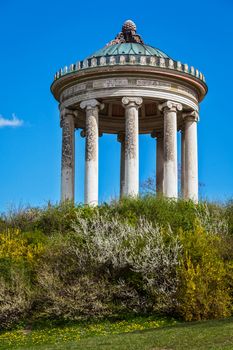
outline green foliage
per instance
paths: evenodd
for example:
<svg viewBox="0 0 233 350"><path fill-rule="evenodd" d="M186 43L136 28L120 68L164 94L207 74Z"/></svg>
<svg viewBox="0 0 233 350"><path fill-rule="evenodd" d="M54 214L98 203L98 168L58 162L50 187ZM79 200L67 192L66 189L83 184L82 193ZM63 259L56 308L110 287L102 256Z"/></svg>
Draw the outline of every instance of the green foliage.
<svg viewBox="0 0 233 350"><path fill-rule="evenodd" d="M61 233L65 234L70 232L72 223L72 221L75 217L75 213L79 207L75 208L74 204L68 201L60 205L55 205L53 206L49 203L46 207L42 209L38 208L24 208L14 209L10 210L8 214L2 217L2 223L3 229L10 228L15 228L19 229L24 232L31 232L40 231L46 235L50 235L54 233Z"/></svg>
<svg viewBox="0 0 233 350"><path fill-rule="evenodd" d="M186 230L193 229L195 220L197 217L206 211L206 205L201 203L201 204L196 205L191 201L178 200L166 199L162 197L145 196L145 197L135 199L131 198L127 198L120 201L109 207L109 211L114 215L114 213L118 213L124 220L128 220L129 223L134 224L141 218L139 217L144 217L153 224L157 225L158 224L166 228L170 226L173 232L178 232L180 228Z"/></svg>
<svg viewBox="0 0 233 350"><path fill-rule="evenodd" d="M229 232L233 237L233 200L232 200L230 201L229 201L225 208L225 216L228 223L229 228Z"/></svg>

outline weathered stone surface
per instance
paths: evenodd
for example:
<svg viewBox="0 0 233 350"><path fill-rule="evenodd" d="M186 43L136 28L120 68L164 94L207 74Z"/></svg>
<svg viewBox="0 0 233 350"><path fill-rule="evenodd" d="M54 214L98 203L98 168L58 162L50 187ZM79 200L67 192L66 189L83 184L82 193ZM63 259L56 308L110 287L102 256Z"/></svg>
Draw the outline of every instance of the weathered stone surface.
<svg viewBox="0 0 233 350"><path fill-rule="evenodd" d="M75 147L74 132L74 119L75 117L74 112L67 109L61 110L62 141L62 155L61 178L61 201L70 200L74 200L74 182L75 174L74 165L75 161L74 156L75 150L74 152Z"/></svg>
<svg viewBox="0 0 233 350"><path fill-rule="evenodd" d="M182 105L175 103L171 101L167 101L159 106L160 110L164 112L164 186L163 188L165 197L178 198L178 185L177 162L177 111L182 111Z"/></svg>
<svg viewBox="0 0 233 350"><path fill-rule="evenodd" d="M82 101L80 107L85 110L86 114L86 120L85 135L86 139L85 154L85 203L91 205L98 205L98 146L99 130L98 126L99 122L99 110L105 106L94 99L90 100Z"/></svg>
<svg viewBox="0 0 233 350"><path fill-rule="evenodd" d="M183 114L184 120L185 145L184 154L184 198L191 199L196 202L198 201L198 165L197 142L197 122L199 117L197 112L193 111L193 112Z"/></svg>
<svg viewBox="0 0 233 350"><path fill-rule="evenodd" d="M125 109L125 192L126 196L133 196L138 195L139 189L139 164L138 141L138 110L141 106L143 101L141 97L124 97L122 100L122 104Z"/></svg>

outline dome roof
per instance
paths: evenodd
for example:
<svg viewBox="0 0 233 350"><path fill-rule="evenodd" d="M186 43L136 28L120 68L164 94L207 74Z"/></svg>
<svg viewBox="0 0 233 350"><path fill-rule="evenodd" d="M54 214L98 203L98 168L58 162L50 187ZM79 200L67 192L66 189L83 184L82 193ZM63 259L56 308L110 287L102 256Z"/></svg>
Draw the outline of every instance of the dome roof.
<svg viewBox="0 0 233 350"><path fill-rule="evenodd" d="M190 68L187 64L183 64L179 61L174 60L162 51L152 46L145 44L141 36L137 32L136 24L131 20L127 20L123 24L120 32L116 35L115 39L111 40L106 46L96 51L91 55L80 61L60 69L55 75L54 79L56 80L67 74L72 74L81 70L84 71L91 69L96 69L101 68L102 71L104 67L112 67L112 69L117 66L125 67L123 66L135 66L148 67L166 71L174 71L179 74L187 74L201 80L205 85L205 78L201 72L192 66Z"/></svg>
<svg viewBox="0 0 233 350"><path fill-rule="evenodd" d="M111 45L108 45L101 49L93 53L93 54L86 58L86 59L90 59L95 57L108 56L113 56L125 54L134 55L154 56L158 57L169 58L169 56L160 50L151 46L140 43L136 43L128 42L126 43L119 43Z"/></svg>

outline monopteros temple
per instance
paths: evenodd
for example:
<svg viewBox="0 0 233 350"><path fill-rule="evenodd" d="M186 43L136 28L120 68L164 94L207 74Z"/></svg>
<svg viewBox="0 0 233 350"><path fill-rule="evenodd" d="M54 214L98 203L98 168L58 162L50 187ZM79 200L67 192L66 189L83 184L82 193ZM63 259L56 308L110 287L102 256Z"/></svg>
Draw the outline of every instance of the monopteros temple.
<svg viewBox="0 0 233 350"><path fill-rule="evenodd" d="M120 176L120 196L136 196L139 191L139 134L149 134L156 139L156 191L167 197L174 198L178 197L177 132L181 132L181 190L183 198L198 201L198 168L197 145L197 125L199 118L199 104L207 93L207 88L203 74L196 69L173 59L160 50L144 43L140 35L136 33L136 25L128 19L123 25L121 32L103 48L81 61L64 68L57 72L51 88L53 94L59 103L60 111L60 121L62 129L62 151L61 200L74 200L75 161L74 146L76 129L81 129L81 134L85 139L85 203L92 205L98 204L98 139L104 133L115 134L121 145Z"/></svg>

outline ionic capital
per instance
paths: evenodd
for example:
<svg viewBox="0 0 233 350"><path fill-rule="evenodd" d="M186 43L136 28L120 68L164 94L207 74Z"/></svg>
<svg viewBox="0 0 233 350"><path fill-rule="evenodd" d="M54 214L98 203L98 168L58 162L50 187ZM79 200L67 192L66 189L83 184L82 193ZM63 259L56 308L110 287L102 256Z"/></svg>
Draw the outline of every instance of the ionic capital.
<svg viewBox="0 0 233 350"><path fill-rule="evenodd" d="M193 121L198 122L199 120L199 115L197 111L193 111L191 112L182 113L184 114L182 115L185 122L187 120L189 121Z"/></svg>
<svg viewBox="0 0 233 350"><path fill-rule="evenodd" d="M172 111L174 112L181 111L183 107L182 108L182 104L171 101L167 101L163 103L158 106L160 111L164 111L162 110L168 111Z"/></svg>
<svg viewBox="0 0 233 350"><path fill-rule="evenodd" d="M164 135L163 131L158 131L154 130L151 134L152 139L153 138L158 138L156 139L160 138L163 138Z"/></svg>
<svg viewBox="0 0 233 350"><path fill-rule="evenodd" d="M60 125L62 128L65 120L68 116L72 116L75 119L77 117L77 113L79 113L75 110L73 110L66 108L62 108L60 111Z"/></svg>
<svg viewBox="0 0 233 350"><path fill-rule="evenodd" d="M140 97L123 97L122 100L122 106L127 109L127 108L134 107L138 109L140 108L143 102L143 99Z"/></svg>
<svg viewBox="0 0 233 350"><path fill-rule="evenodd" d="M119 133L118 133L117 137L117 141L121 143L125 141L125 133L121 132Z"/></svg>
<svg viewBox="0 0 233 350"><path fill-rule="evenodd" d="M95 99L89 99L91 100L86 100L81 102L80 105L81 109L91 110L94 109L102 110L104 108L104 104L102 103L101 103Z"/></svg>

